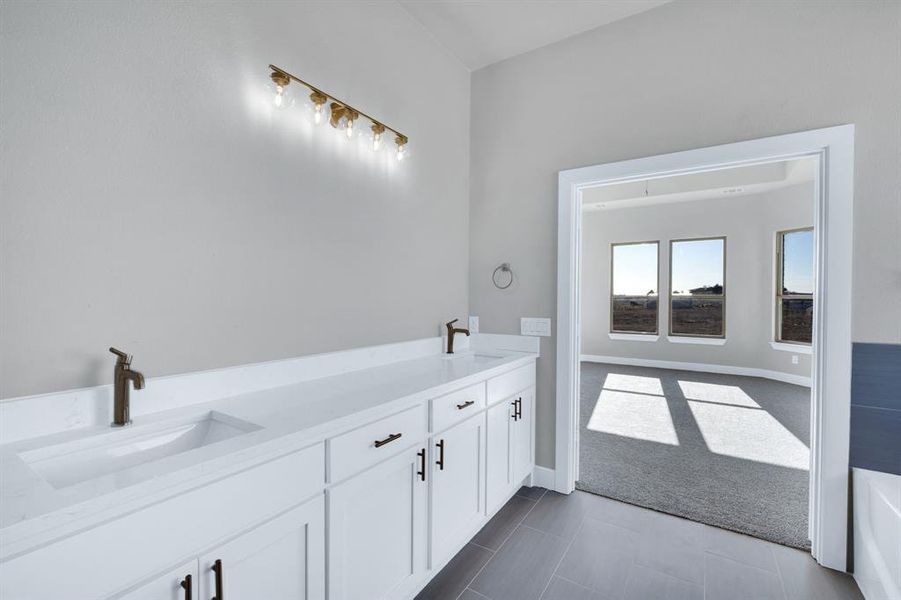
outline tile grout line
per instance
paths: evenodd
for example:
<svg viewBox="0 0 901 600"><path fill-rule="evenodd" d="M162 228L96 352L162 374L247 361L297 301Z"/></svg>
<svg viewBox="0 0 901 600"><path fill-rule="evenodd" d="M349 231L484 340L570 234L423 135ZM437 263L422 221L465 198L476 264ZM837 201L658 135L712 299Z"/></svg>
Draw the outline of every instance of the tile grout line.
<svg viewBox="0 0 901 600"><path fill-rule="evenodd" d="M776 565L777 574L780 582L780 585L784 598L788 599L788 596L781 568L779 564L779 561L772 547L769 547L768 550Z"/></svg>
<svg viewBox="0 0 901 600"><path fill-rule="evenodd" d="M581 518L577 529L575 533L562 554L556 565L538 599L543 598L553 579L556 576L560 566L574 543L576 539L583 529L585 521L587 517L588 510L586 509Z"/></svg>
<svg viewBox="0 0 901 600"><path fill-rule="evenodd" d="M538 501L531 501L532 499L525 498L526 500L530 500L533 504L529 509L516 524L516 525L501 543L494 552L487 548L484 548L492 553L490 557L467 583L460 595L458 595L456 600L458 600L469 587L500 551L502 549L513 534L522 524L525 519L537 505ZM474 589L472 591L484 597L488 598Z"/></svg>

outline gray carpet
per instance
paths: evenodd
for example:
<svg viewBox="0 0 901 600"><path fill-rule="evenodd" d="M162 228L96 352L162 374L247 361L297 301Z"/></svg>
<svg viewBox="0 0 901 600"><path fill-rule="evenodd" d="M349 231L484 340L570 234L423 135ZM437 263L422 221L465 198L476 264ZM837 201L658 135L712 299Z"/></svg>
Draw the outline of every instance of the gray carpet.
<svg viewBox="0 0 901 600"><path fill-rule="evenodd" d="M580 470L578 489L790 546L808 550L808 509L809 388L759 378L590 363L581 363Z"/></svg>

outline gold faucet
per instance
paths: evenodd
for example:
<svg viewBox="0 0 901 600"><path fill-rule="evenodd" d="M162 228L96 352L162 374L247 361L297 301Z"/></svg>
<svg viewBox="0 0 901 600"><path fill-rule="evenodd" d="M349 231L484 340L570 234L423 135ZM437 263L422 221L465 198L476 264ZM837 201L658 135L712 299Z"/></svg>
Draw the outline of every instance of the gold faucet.
<svg viewBox="0 0 901 600"><path fill-rule="evenodd" d="M453 325L460 319L454 319L453 321L446 323L447 331L447 354L454 354L454 337L456 333L461 333L470 336L470 332L469 329L461 328L454 328Z"/></svg>
<svg viewBox="0 0 901 600"><path fill-rule="evenodd" d="M135 389L140 390L144 388L144 377L142 373L130 369L132 356L113 347L109 347L109 351L117 356L117 360L114 370L114 418L111 424L114 428L130 424L130 393L129 380L133 383Z"/></svg>

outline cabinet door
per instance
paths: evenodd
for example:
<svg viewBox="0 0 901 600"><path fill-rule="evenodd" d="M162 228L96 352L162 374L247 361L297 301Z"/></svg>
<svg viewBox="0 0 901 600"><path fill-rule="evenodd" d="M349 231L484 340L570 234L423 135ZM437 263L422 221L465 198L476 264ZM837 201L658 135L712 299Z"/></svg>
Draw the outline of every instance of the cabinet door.
<svg viewBox="0 0 901 600"><path fill-rule="evenodd" d="M486 443L486 480L487 510L488 514L493 514L507 498L512 491L513 481L511 446L512 438L512 429L514 425L512 400L505 400L489 408L487 412Z"/></svg>
<svg viewBox="0 0 901 600"><path fill-rule="evenodd" d="M513 423L513 439L512 443L513 451L513 482L517 485L532 473L534 460L534 434L533 430L534 418L534 388L530 388L516 395L519 405L518 417Z"/></svg>
<svg viewBox="0 0 901 600"><path fill-rule="evenodd" d="M199 563L201 600L219 597L235 600L283 599L324 600L325 563L324 520L324 498L318 497L235 538L201 557Z"/></svg>
<svg viewBox="0 0 901 600"><path fill-rule="evenodd" d="M198 596L198 562L196 559L151 580L124 594L114 596L115 600L196 600Z"/></svg>
<svg viewBox="0 0 901 600"><path fill-rule="evenodd" d="M328 576L330 600L375 600L409 597L427 569L428 484L425 480L427 475L427 452L424 442L328 490L329 558Z"/></svg>
<svg viewBox="0 0 901 600"><path fill-rule="evenodd" d="M432 438L431 499L431 565L435 565L457 551L474 532L484 517L484 469L485 419L483 415L477 415Z"/></svg>

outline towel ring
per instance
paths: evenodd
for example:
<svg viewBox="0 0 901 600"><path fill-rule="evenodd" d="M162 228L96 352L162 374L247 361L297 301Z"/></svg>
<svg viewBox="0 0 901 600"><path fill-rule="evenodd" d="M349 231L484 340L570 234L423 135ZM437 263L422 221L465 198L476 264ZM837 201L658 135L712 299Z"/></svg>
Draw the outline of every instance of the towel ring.
<svg viewBox="0 0 901 600"><path fill-rule="evenodd" d="M502 263L493 271L492 278L493 284L499 289L504 290L508 288L512 285L514 277L513 272L509 263ZM509 280L503 285L498 282L498 272L503 273L508 273Z"/></svg>

